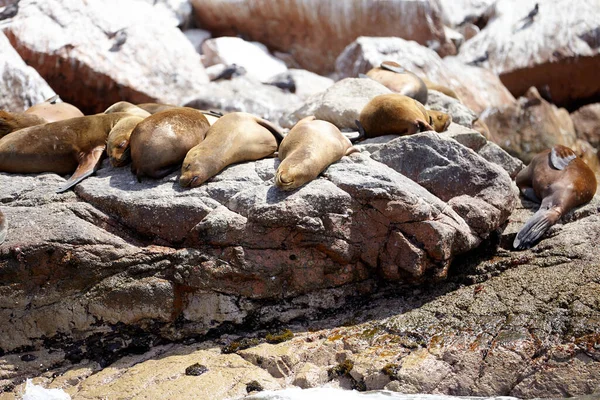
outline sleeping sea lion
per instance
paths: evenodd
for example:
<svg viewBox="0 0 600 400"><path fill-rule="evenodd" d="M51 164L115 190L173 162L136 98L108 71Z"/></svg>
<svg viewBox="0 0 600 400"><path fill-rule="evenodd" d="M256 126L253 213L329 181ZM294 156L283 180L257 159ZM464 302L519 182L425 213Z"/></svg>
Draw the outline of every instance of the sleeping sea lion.
<svg viewBox="0 0 600 400"><path fill-rule="evenodd" d="M54 122L72 118L83 117L84 115L77 107L65 102L58 102L60 96L56 95L41 103L34 105L26 110L25 110L24 114L32 114L42 118L48 122Z"/></svg>
<svg viewBox="0 0 600 400"><path fill-rule="evenodd" d="M71 118L82 117L83 115L80 110L70 104L62 102L57 104L58 95L56 95L42 103L32 106L23 113L15 112L0 111L0 138L12 132L28 127Z"/></svg>
<svg viewBox="0 0 600 400"><path fill-rule="evenodd" d="M393 93L375 96L363 109L360 114L357 124L362 136L369 138L392 134L403 135L407 135L417 133L421 131L434 130L437 132L442 132L446 130L451 122L451 117L447 114L438 111L428 110L419 102L407 96Z"/></svg>
<svg viewBox="0 0 600 400"><path fill-rule="evenodd" d="M6 218L4 214L0 210L0 244L2 244L5 240L6 239L8 226Z"/></svg>
<svg viewBox="0 0 600 400"><path fill-rule="evenodd" d="M189 107L174 106L174 105L155 103L143 103L136 105L139 107L147 111L151 114L154 114L158 112L179 108L188 108L196 110L204 114L208 121L211 126L215 123L217 119L223 116L223 114L219 112L210 110L200 110Z"/></svg>
<svg viewBox="0 0 600 400"><path fill-rule="evenodd" d="M275 185L284 190L291 190L299 187L317 178L318 175L330 165L345 156L358 151L352 144L349 139L344 136L336 126L326 121L318 120L312 115L299 121L284 138L279 147L278 155L281 161L275 176Z"/></svg>
<svg viewBox="0 0 600 400"><path fill-rule="evenodd" d="M568 147L557 145L550 150L546 150L536 155L528 166L519 172L516 178L516 183L524 197L536 202L541 202L540 208L526 223L517 234L513 244L514 249L525 249L533 246L540 237L568 211L591 200L597 190L597 182L593 171Z"/></svg>
<svg viewBox="0 0 600 400"><path fill-rule="evenodd" d="M251 114L242 112L233 112L222 117L207 131L205 139L189 151L184 160L179 182L182 187L197 187L218 173L228 165L245 161L257 160L272 155L283 138L281 131L269 122Z"/></svg>
<svg viewBox="0 0 600 400"><path fill-rule="evenodd" d="M392 91L399 94L405 95L414 99L423 104L427 102L428 93L427 88L423 80L413 73L405 69L395 62L391 61L386 61L381 63L379 67L373 68L367 72L366 76L382 84Z"/></svg>
<svg viewBox="0 0 600 400"><path fill-rule="evenodd" d="M132 163L132 171L140 182L142 177L147 176L158 179L162 178L177 169L186 156L189 150L204 140L206 133L210 126L206 117L195 109L179 107L154 114L146 118L136 126L130 137L130 151Z"/></svg>
<svg viewBox="0 0 600 400"><path fill-rule="evenodd" d="M0 140L0 171L14 173L30 173L53 172L59 174L74 173L57 192L65 191L93 173L99 164L102 155L106 146L107 137L112 130L126 129L129 118L138 118L126 113L115 113L111 114L100 114L69 119L25 128L7 135Z"/></svg>
<svg viewBox="0 0 600 400"><path fill-rule="evenodd" d="M151 115L151 113L142 108L131 103L126 101L120 101L115 103L106 109L103 113L108 114L118 112L124 112L141 117L145 118Z"/></svg>

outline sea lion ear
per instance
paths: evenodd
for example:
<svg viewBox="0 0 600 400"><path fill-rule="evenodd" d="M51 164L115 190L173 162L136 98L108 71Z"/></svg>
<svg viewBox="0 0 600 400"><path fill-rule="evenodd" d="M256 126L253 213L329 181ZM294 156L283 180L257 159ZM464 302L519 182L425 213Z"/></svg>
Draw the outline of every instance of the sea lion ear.
<svg viewBox="0 0 600 400"><path fill-rule="evenodd" d="M566 146L557 145L552 148L550 155L550 159L551 165L555 168L559 170L563 170L569 163L577 157L574 151Z"/></svg>

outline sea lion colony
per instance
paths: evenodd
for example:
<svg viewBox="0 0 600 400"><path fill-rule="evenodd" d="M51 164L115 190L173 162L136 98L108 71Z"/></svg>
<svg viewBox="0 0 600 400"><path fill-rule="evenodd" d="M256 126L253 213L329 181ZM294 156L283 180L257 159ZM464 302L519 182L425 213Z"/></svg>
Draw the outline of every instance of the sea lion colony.
<svg viewBox="0 0 600 400"><path fill-rule="evenodd" d="M72 175L57 192L68 190L95 171L106 153L113 167L122 167L130 163L132 172L141 181L142 177L159 179L181 168L180 186L190 188L197 187L216 175L228 165L278 155L281 161L275 174L274 185L283 190L293 190L313 180L331 164L359 150L333 124L309 116L299 121L286 136L276 125L254 115L238 112L226 114L166 104L146 103L136 105L125 101L115 103L103 113L85 116L73 105L57 101L58 95L21 113L0 111L0 172L31 173L52 172ZM590 201L596 190L597 185L593 171L569 149L563 146L557 146L538 155L515 179L524 197L541 203L540 209L517 234L514 243L515 250L533 246L553 223L572 208ZM374 79L392 90L393 94L376 96L363 109L356 123L360 134L356 141L389 134L407 135L425 131L444 132L451 123L451 117L444 113L427 109L422 105L427 99L427 87L439 90L458 99L452 90L420 78L394 62L387 61L360 77ZM0 211L0 244L5 240L8 225L5 217Z"/></svg>

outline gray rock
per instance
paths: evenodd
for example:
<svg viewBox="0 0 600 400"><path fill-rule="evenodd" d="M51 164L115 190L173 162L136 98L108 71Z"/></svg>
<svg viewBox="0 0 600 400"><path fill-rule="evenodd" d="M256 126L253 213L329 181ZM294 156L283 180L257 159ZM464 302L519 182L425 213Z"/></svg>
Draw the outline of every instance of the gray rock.
<svg viewBox="0 0 600 400"><path fill-rule="evenodd" d="M470 128L478 117L475 113L459 101L440 92L433 90L429 90L428 93L427 108L433 110L447 112L452 118L453 122Z"/></svg>

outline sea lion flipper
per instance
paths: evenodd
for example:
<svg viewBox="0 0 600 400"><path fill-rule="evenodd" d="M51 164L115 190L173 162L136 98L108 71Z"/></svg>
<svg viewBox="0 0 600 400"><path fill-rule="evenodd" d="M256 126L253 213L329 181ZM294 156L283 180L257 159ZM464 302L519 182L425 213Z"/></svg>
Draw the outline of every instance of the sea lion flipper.
<svg viewBox="0 0 600 400"><path fill-rule="evenodd" d="M393 72L402 74L407 72L406 71L406 70L398 64L397 63L387 62L383 62L380 64L380 68Z"/></svg>
<svg viewBox="0 0 600 400"><path fill-rule="evenodd" d="M513 243L513 248L520 250L529 248L533 246L551 226L557 222L561 215L560 209L552 206L558 200L553 196L549 196L544 198L539 209L526 223L517 234Z"/></svg>
<svg viewBox="0 0 600 400"><path fill-rule="evenodd" d="M418 119L420 120L416 120L417 125L418 123L419 130L417 130L417 132L422 131L420 132L427 131L435 131L433 127L428 123L426 121L422 120Z"/></svg>
<svg viewBox="0 0 600 400"><path fill-rule="evenodd" d="M284 135L281 129L269 121L259 118L258 120L257 118L257 123L262 126L268 130L272 133L276 140L278 145L279 145L285 136Z"/></svg>
<svg viewBox="0 0 600 400"><path fill-rule="evenodd" d="M365 139L366 137L366 133L364 128L360 122L359 120L355 120L355 123L359 132L359 136L350 141L353 143L355 143L357 142Z"/></svg>
<svg viewBox="0 0 600 400"><path fill-rule="evenodd" d="M45 102L52 104L57 104L55 103L59 100L59 96L60 95L56 94L55 95L49 98L44 101Z"/></svg>
<svg viewBox="0 0 600 400"><path fill-rule="evenodd" d="M102 145L103 146L97 146L86 153L82 153L79 159L79 165L73 174L62 187L57 190L56 193L64 192L94 173L98 166L106 146Z"/></svg>
<svg viewBox="0 0 600 400"><path fill-rule="evenodd" d="M563 170L569 163L577 157L573 150L565 146L557 145L552 148L550 156L550 160L553 167L559 170Z"/></svg>

